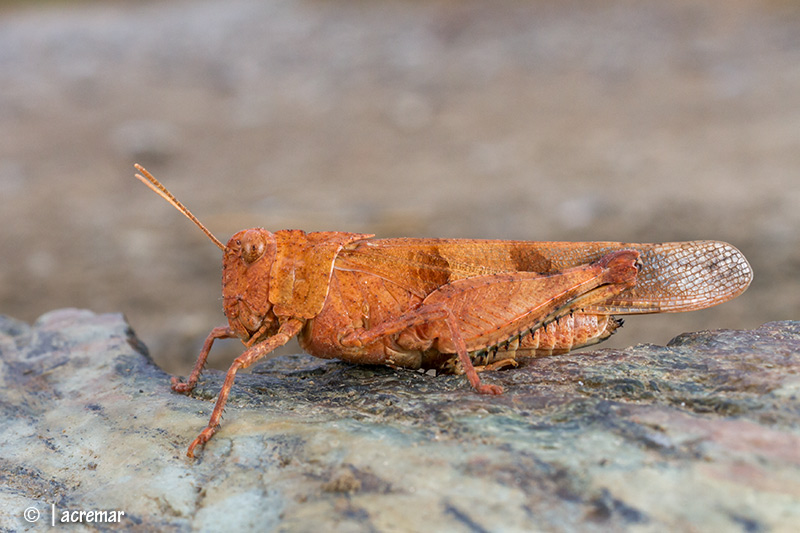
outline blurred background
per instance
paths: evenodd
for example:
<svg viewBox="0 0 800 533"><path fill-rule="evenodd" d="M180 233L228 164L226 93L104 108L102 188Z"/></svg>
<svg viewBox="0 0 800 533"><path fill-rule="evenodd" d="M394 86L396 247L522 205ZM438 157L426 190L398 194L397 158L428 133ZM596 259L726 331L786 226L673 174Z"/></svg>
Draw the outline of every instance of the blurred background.
<svg viewBox="0 0 800 533"><path fill-rule="evenodd" d="M743 297L714 309L684 314L635 317L604 347L667 341L680 332L711 328L753 328L767 321L800 317L800 3L776 0L563 2L229 0L150 2L0 2L0 312L30 322L46 311L68 306L125 314L158 363L171 372L187 374L209 329L225 323L220 296L221 252L187 220L133 178L133 162L144 164L223 241L242 228L341 230L396 236L499 238L503 239L656 241L722 239L742 249L755 269L755 281ZM223 369L242 350L239 341L225 341L212 352L211 365Z"/></svg>

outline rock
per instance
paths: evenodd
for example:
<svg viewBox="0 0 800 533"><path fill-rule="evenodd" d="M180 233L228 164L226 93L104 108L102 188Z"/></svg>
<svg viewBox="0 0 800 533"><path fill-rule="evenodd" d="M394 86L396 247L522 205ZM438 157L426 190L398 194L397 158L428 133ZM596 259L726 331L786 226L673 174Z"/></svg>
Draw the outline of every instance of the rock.
<svg viewBox="0 0 800 533"><path fill-rule="evenodd" d="M168 530L390 531L659 530L788 531L800 521L800 322L773 322L752 331L714 331L683 334L664 347L651 345L542 358L513 369L483 374L483 379L507 388L500 398L473 394L464 378L319 360L303 355L275 358L238 377L220 430L193 461L184 456L188 444L206 424L224 373L207 370L192 398L171 392L168 375L155 366L123 316L68 309L50 312L31 325L0 316L0 407L4 421L0 433L0 530L25 530L38 515L38 524L80 519L101 529Z"/></svg>

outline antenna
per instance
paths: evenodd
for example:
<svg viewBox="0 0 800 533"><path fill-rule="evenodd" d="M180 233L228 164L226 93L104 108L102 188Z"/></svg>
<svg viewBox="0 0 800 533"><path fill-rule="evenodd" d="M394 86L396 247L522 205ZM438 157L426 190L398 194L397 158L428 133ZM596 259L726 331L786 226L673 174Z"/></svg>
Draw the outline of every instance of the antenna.
<svg viewBox="0 0 800 533"><path fill-rule="evenodd" d="M144 175L136 174L135 177L141 181L157 194L168 202L198 226L221 250L225 251L225 246L179 201L153 176L143 167L137 163L133 166Z"/></svg>

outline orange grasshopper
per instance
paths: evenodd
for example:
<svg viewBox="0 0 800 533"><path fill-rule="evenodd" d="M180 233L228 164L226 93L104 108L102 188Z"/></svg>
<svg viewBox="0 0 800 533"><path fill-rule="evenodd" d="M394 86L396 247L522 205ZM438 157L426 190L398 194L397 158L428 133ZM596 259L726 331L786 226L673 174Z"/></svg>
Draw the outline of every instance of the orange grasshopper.
<svg viewBox="0 0 800 533"><path fill-rule="evenodd" d="M638 244L611 242L541 242L455 239L373 239L373 235L339 232L268 231L259 227L238 232L224 245L144 168L136 164L138 178L189 218L223 251L222 294L228 325L212 329L186 382L172 378L172 390L187 394L194 389L215 339L239 337L247 350L230 365L208 424L188 448L187 456L193 457L195 448L208 442L219 426L221 415L238 370L245 369L297 335L302 348L313 356L363 363L464 374L478 393L502 394L502 387L481 382L478 371L516 364L516 358L547 355L597 343L609 337L622 322L611 315L686 311L705 308L735 298L748 287L753 273L743 254L729 244L713 241Z"/></svg>

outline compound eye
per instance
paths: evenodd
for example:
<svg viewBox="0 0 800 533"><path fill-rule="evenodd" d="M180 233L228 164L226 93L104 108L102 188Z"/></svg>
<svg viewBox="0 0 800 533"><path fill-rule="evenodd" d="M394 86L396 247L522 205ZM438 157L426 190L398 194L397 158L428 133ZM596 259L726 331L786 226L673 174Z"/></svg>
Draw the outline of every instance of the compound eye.
<svg viewBox="0 0 800 533"><path fill-rule="evenodd" d="M255 262L264 255L266 244L264 237L258 230L252 229L246 231L240 240L241 244L241 256L245 263L249 265Z"/></svg>

